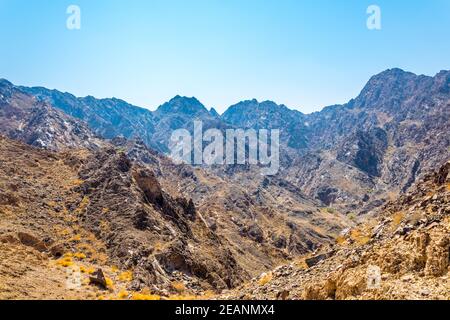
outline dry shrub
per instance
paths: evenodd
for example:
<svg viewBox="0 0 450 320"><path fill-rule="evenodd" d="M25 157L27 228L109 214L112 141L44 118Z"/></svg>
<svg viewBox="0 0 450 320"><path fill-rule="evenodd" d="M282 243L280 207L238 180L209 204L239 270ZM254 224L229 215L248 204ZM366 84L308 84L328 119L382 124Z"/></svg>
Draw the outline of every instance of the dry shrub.
<svg viewBox="0 0 450 320"><path fill-rule="evenodd" d="M350 233L350 238L358 244L360 245L364 245L368 243L371 239L371 237L360 230L358 229L352 229Z"/></svg>
<svg viewBox="0 0 450 320"><path fill-rule="evenodd" d="M121 299L125 299L129 297L129 293L125 290L121 290L118 294L118 298Z"/></svg>
<svg viewBox="0 0 450 320"><path fill-rule="evenodd" d="M396 229L401 223L404 217L404 213L402 212L398 212L394 214L392 218L392 225L393 229Z"/></svg>
<svg viewBox="0 0 450 320"><path fill-rule="evenodd" d="M139 293L133 293L132 296L132 300L149 300L147 301L154 300L161 300L161 297L158 295L154 295Z"/></svg>
<svg viewBox="0 0 450 320"><path fill-rule="evenodd" d="M105 277L106 287L109 289L114 290L114 284L112 280L113 279L111 279L107 277Z"/></svg>
<svg viewBox="0 0 450 320"><path fill-rule="evenodd" d="M72 258L72 254L71 253L67 253L60 259L56 261L56 265L64 267L69 267L74 265Z"/></svg>
<svg viewBox="0 0 450 320"><path fill-rule="evenodd" d="M126 271L121 273L120 273L118 277L118 278L120 281L129 282L133 280L133 275L132 271Z"/></svg>
<svg viewBox="0 0 450 320"><path fill-rule="evenodd" d="M342 245L343 246L345 244L346 240L344 236L339 236L336 238L336 242L338 245Z"/></svg>
<svg viewBox="0 0 450 320"><path fill-rule="evenodd" d="M73 255L73 256L78 259L81 260L86 259L86 255L85 254L81 252L78 252Z"/></svg>
<svg viewBox="0 0 450 320"><path fill-rule="evenodd" d="M174 289L178 292L180 292L180 293L185 291L186 289L186 288L184 284L185 283L179 282L174 282L171 284Z"/></svg>
<svg viewBox="0 0 450 320"><path fill-rule="evenodd" d="M261 278L260 278L258 283L259 283L260 286L263 286L270 282L273 278L273 277L272 273L268 272L270 273L266 273L262 274Z"/></svg>

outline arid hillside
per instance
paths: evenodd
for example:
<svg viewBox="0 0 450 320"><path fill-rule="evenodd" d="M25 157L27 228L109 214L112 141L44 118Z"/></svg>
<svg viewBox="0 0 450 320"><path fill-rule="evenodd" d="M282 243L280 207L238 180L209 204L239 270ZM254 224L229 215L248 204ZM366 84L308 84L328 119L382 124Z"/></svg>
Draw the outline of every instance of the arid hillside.
<svg viewBox="0 0 450 320"><path fill-rule="evenodd" d="M219 299L299 299L314 300L335 299L339 300L350 299L387 299L391 300L428 299L450 300L450 161L434 173L429 175L409 192L393 202L389 203L379 210L378 218L367 221L343 232L336 240L336 244L315 255L308 255L290 264L279 267L256 278L235 290L223 293Z"/></svg>
<svg viewBox="0 0 450 320"><path fill-rule="evenodd" d="M206 203L198 206L164 185L176 179L157 171L161 167L166 172L177 172L170 161L161 156L154 166L156 174L147 166L129 160L125 153L111 146L95 151L83 149L57 153L40 150L1 136L0 141L0 240L1 244L0 297L8 299L23 298L37 299L116 298L122 291L123 298L149 294L160 297L199 296L235 287L247 280L312 249L308 247L308 243L326 244L332 241L332 236L318 236L310 224L299 224L293 229L283 230L285 218L249 207L250 213L258 215L262 221L248 228L245 223L253 220L244 216L233 217L233 210L222 211L223 217L219 217L221 206L206 208ZM197 170L195 176L202 181L195 186L222 190L218 185L224 181L208 181L207 174ZM72 272L81 272L82 287L75 290L68 290L67 283ZM299 238L276 240L275 236L269 237L269 230L295 235ZM100 268L106 278L102 285L89 279ZM279 220L278 226L272 227L270 222ZM319 237L313 243L307 237ZM305 231L312 233L301 238ZM296 247L286 247L295 242Z"/></svg>

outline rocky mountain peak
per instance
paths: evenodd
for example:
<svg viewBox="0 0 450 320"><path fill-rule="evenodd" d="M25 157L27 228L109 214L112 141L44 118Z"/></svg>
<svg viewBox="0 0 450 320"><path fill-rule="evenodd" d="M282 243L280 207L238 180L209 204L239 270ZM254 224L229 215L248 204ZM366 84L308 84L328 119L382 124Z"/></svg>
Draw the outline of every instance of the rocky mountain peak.
<svg viewBox="0 0 450 320"><path fill-rule="evenodd" d="M429 88L433 81L433 77L423 76L419 76L413 73L404 71L398 68L394 68L382 72L372 77L355 100L351 102L353 107L364 109L365 108L375 108L379 109L384 108L389 109L398 108L401 101L405 101L409 97L416 92L422 92L428 88Z"/></svg>
<svg viewBox="0 0 450 320"><path fill-rule="evenodd" d="M182 114L193 115L204 114L209 113L205 106L195 97L184 97L177 95L168 102L162 105L157 109L156 114L160 116L166 114L180 113Z"/></svg>
<svg viewBox="0 0 450 320"><path fill-rule="evenodd" d="M211 108L209 112L213 117L219 118L220 116L216 109L215 108Z"/></svg>
<svg viewBox="0 0 450 320"><path fill-rule="evenodd" d="M13 84L7 80L2 78L0 78L0 86L5 87L9 86L13 86Z"/></svg>

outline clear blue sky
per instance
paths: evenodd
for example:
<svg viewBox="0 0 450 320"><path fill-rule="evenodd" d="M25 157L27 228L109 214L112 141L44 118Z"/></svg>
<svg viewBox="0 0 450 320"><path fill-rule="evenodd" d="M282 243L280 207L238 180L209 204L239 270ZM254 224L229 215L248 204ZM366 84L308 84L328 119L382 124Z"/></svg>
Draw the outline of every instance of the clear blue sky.
<svg viewBox="0 0 450 320"><path fill-rule="evenodd" d="M0 0L0 77L22 85L38 85L70 92L79 96L118 97L140 106L154 109L177 94L196 97L207 106L223 111L230 105L244 99L272 100L307 113L318 110L327 105L346 102L357 95L371 75L392 67L399 67L416 73L432 75L443 69L450 69L450 0L444 0L176 0ZM371 4L378 4L382 11L382 31L371 31L366 28L366 9ZM71 4L79 5L82 11L81 30L71 31L66 28L66 9Z"/></svg>

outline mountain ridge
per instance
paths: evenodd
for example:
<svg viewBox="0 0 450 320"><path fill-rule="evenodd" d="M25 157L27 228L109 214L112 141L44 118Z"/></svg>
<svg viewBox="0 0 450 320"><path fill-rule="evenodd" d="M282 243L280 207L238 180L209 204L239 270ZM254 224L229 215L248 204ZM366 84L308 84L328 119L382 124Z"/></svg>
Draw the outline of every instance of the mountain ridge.
<svg viewBox="0 0 450 320"><path fill-rule="evenodd" d="M178 129L186 129L193 133L193 121L202 121L204 130L214 128L224 131L228 128L257 129L281 129L280 146L280 156L281 168L279 173L284 179L305 190L307 194L349 214L355 211L365 213L386 201L386 194L395 194L406 191L418 177L449 157L449 138L444 133L449 124L450 71L441 71L433 77L420 75L394 68L372 76L359 95L346 104L327 107L318 113L306 114L269 101L246 100L232 106L219 117L213 114L197 99L177 96L161 106L154 112L134 107L119 100L99 100L92 98L76 98L49 90L18 87L23 90L86 122L97 135L110 139L120 136L130 139L140 138L151 148L166 154L170 151L168 147L171 131ZM235 174L247 169L236 167L225 169L225 174ZM364 190L379 190L369 193ZM321 180L314 178L322 175Z"/></svg>
<svg viewBox="0 0 450 320"><path fill-rule="evenodd" d="M417 74L413 72L405 70L401 68L396 67L381 71L375 75L370 78L368 82L378 77L387 75L388 74L407 75L424 78L434 78L443 74L448 74L450 70L443 69L438 72L434 75ZM51 89L41 86L27 86L17 85L17 87L25 89L45 89L49 91L53 91L64 94L68 94L78 99L93 97L92 95L82 96L76 96L69 92L64 92L55 88ZM325 109L331 107L340 105L344 105L355 99L350 99L350 101L344 104L339 104L328 106L323 106L320 110L309 113L304 113L299 109L290 107L280 103L280 106L285 106L289 109L293 111L297 111L306 115L310 115L316 113L320 113ZM105 98L94 98L100 100L115 100L125 102L127 100L116 97L107 97ZM174 99L179 98L183 98L194 99L201 103L199 99L195 97L190 97L183 96L178 94L168 101L166 103ZM232 106L237 104L241 102L254 101L260 102L255 98L250 99L244 99L236 103L231 105ZM128 105L138 108L143 109L147 111L154 112L149 108L131 104ZM5 78L0 78L0 81L5 81L12 83ZM275 102L270 100L260 101L263 102ZM158 106L154 106L156 112L156 109L165 103ZM227 111L228 107L223 113Z"/></svg>

